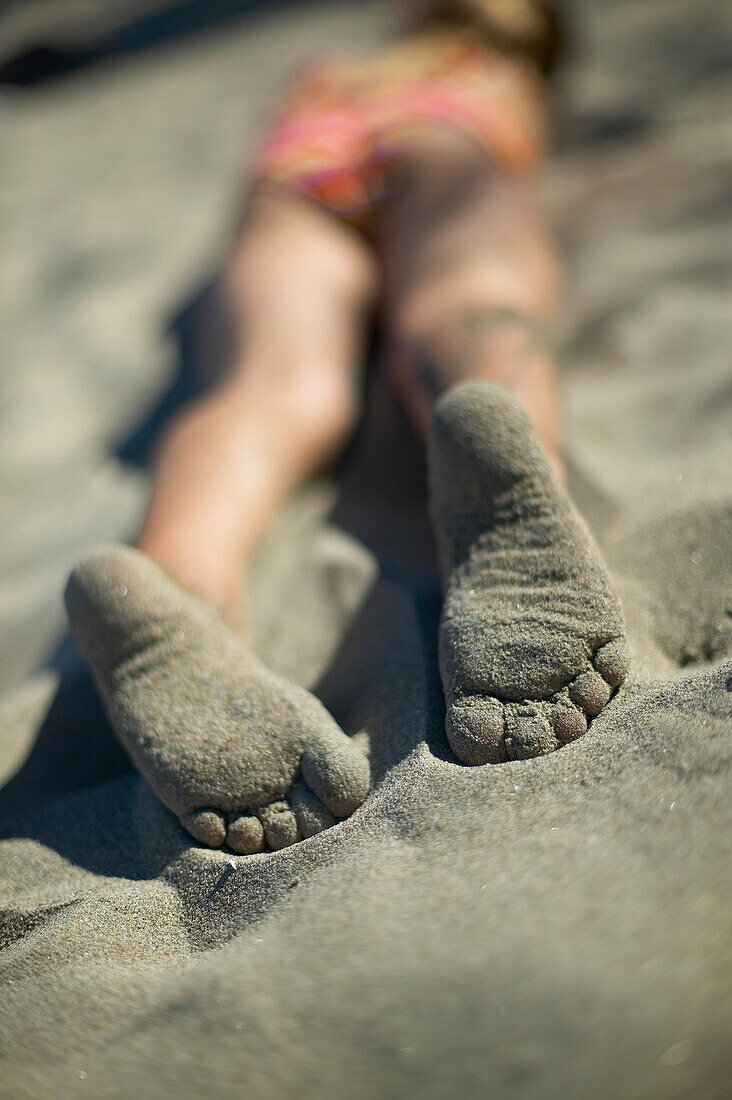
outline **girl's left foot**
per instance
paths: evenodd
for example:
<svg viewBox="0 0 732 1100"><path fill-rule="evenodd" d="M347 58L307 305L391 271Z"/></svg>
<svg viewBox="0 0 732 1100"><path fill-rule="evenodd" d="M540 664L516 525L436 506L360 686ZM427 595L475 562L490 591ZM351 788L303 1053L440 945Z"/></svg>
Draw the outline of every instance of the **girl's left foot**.
<svg viewBox="0 0 732 1100"><path fill-rule="evenodd" d="M509 392L488 382L457 384L437 404L430 430L428 448L431 506L439 546L445 590L439 637L440 667L447 706L446 731L453 750L463 764L477 765L530 757L549 752L581 736L628 674L628 656L620 607L596 547L555 474L525 414Z"/></svg>

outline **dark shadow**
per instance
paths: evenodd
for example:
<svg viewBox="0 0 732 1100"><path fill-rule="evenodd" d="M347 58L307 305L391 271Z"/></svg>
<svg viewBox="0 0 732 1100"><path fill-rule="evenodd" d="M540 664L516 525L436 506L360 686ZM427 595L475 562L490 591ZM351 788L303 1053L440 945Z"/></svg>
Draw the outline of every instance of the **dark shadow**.
<svg viewBox="0 0 732 1100"><path fill-rule="evenodd" d="M57 79L104 62L111 62L185 40L193 35L217 30L245 17L295 3L300 0L180 0L146 12L139 12L125 24L104 30L96 35L88 34L66 44L41 41L7 60L0 67L0 83L28 87Z"/></svg>
<svg viewBox="0 0 732 1100"><path fill-rule="evenodd" d="M619 112L569 112L563 117L562 142L565 148L571 147L576 149L588 147L598 150L615 145L622 145L646 139L653 129L655 124L651 113L637 110Z"/></svg>
<svg viewBox="0 0 732 1100"><path fill-rule="evenodd" d="M421 669L420 685L426 690L422 700L424 724L420 727L420 715L414 715L414 721L404 722L403 709L394 698L393 719L387 702L385 712L375 708L371 697L376 685L382 685L394 668L405 663L397 645L399 632L393 605L393 589L379 580L344 636L330 666L313 690L349 736L364 732L368 737L373 781L375 786L421 742L425 742L435 757L456 762L444 733L444 697L438 671L437 642L441 595L438 584L405 588L417 622L410 660Z"/></svg>
<svg viewBox="0 0 732 1100"><path fill-rule="evenodd" d="M137 807L141 780L109 724L87 666L70 636L65 637L49 663L60 674L60 681L30 753L15 776L0 791L0 833L4 839L32 839L93 874L139 879L156 877L177 853L190 845L184 833L171 816L167 828L142 845L137 827Z"/></svg>
<svg viewBox="0 0 732 1100"><path fill-rule="evenodd" d="M87 667L68 636L50 662L59 670L63 668L58 688L41 726L32 749L20 770L0 791L0 818L6 818L27 812L29 807L38 807L95 784L114 778L131 770L131 762L112 732Z"/></svg>
<svg viewBox="0 0 732 1100"><path fill-rule="evenodd" d="M441 596L434 541L427 508L426 465L424 447L379 371L373 369L368 380L365 416L338 481L339 493L328 522L362 543L378 561L378 577L368 597L346 633L328 669L314 690L349 736L363 730L369 735L374 778L377 782L425 737L435 754L453 759L444 735L444 706L437 665L437 633ZM424 731L413 726L401 730L389 722L376 724L370 699L371 685L382 682L397 658L400 632L399 611L394 608L394 592L401 594L419 624L413 641L420 653L410 655L422 671L428 692L424 713L438 717L437 723L428 720Z"/></svg>
<svg viewBox="0 0 732 1100"><path fill-rule="evenodd" d="M165 426L187 405L211 388L224 372L230 361L233 350L233 339L231 318L226 306L219 275L212 275L196 290L175 315L166 329L177 347L177 370L173 379L154 405L132 429L128 437L118 445L117 454L122 461L144 469L150 469L156 444Z"/></svg>

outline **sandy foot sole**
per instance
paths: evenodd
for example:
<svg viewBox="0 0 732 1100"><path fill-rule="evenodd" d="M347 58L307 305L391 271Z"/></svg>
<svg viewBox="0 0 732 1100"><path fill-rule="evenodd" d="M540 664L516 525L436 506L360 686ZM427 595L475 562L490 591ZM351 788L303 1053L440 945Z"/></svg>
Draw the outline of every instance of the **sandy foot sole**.
<svg viewBox="0 0 732 1100"><path fill-rule="evenodd" d="M350 814L364 801L370 786L369 760L313 695L267 670L210 607L179 587L143 553L121 546L104 546L90 553L72 572L64 595L73 635L90 664L112 724L142 775L195 839L211 848L227 845L240 854L280 849L327 828Z"/></svg>
<svg viewBox="0 0 732 1100"><path fill-rule="evenodd" d="M428 449L432 514L438 540L445 593L439 637L440 667L447 706L446 733L460 762L476 765L530 757L550 752L583 735L628 674L628 654L620 608L596 546L557 478L523 411L506 390L488 383L474 382L455 386L438 402L430 429Z"/></svg>

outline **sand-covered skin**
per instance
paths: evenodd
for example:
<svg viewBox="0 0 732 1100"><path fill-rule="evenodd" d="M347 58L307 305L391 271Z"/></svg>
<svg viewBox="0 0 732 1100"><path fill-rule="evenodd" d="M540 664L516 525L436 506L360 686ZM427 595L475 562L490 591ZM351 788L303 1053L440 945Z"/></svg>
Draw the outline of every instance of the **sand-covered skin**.
<svg viewBox="0 0 732 1100"><path fill-rule="evenodd" d="M593 541L558 481L525 413L507 391L489 383L473 382L455 386L438 402L429 433L431 508L438 541L445 593L440 629L440 667L447 704L446 731L453 750L464 764L478 765L537 756L583 736L590 721L600 713L628 674L628 656L620 607Z"/></svg>
<svg viewBox="0 0 732 1100"><path fill-rule="evenodd" d="M121 546L105 546L91 552L73 569L64 596L73 635L91 666L113 727L139 770L162 800L195 839L213 849L226 844L241 855L284 848L349 816L365 800L370 780L367 757L340 729L316 697L268 671L210 607L181 589L143 553Z"/></svg>

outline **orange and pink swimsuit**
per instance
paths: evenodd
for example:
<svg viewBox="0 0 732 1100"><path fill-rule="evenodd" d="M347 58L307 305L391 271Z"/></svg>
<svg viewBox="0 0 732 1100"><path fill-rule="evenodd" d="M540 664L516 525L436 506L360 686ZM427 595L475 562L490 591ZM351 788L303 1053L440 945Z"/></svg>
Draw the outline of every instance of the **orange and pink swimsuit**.
<svg viewBox="0 0 732 1100"><path fill-rule="evenodd" d="M296 81L256 154L255 171L257 178L278 183L299 194L308 195L353 224L363 224L384 197L384 165L404 151L415 136L438 126L461 129L488 151L495 161L510 173L528 174L538 166L545 148L547 126L538 82L505 58L477 44L462 42L440 52L437 61L421 72L393 73L360 87L346 79L338 62L321 64L304 72Z"/></svg>

